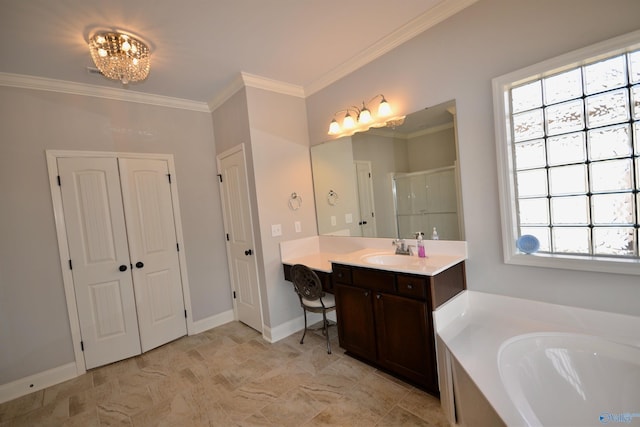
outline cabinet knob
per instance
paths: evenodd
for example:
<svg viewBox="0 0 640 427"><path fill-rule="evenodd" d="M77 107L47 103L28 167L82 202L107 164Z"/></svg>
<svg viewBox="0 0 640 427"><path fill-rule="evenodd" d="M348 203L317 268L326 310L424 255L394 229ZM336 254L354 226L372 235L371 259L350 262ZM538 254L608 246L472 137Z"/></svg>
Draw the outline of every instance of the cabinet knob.
<svg viewBox="0 0 640 427"><path fill-rule="evenodd" d="M364 296L368 296L369 295L369 291L365 291L364 294Z"/></svg>
<svg viewBox="0 0 640 427"><path fill-rule="evenodd" d="M413 289L413 285L412 284L408 284L407 287L409 289Z"/></svg>
<svg viewBox="0 0 640 427"><path fill-rule="evenodd" d="M381 299L381 295L379 294L377 294L376 297L377 299Z"/></svg>
<svg viewBox="0 0 640 427"><path fill-rule="evenodd" d="M246 256L252 255L252 250L250 249L246 250L244 251L246 252L244 252Z"/></svg>
<svg viewBox="0 0 640 427"><path fill-rule="evenodd" d="M123 272L127 270L127 266L123 264L124 265L120 265L119 267L119 271Z"/></svg>
<svg viewBox="0 0 640 427"><path fill-rule="evenodd" d="M135 265L138 269L139 267L139 269L144 267L144 263L140 261L138 261Z"/></svg>

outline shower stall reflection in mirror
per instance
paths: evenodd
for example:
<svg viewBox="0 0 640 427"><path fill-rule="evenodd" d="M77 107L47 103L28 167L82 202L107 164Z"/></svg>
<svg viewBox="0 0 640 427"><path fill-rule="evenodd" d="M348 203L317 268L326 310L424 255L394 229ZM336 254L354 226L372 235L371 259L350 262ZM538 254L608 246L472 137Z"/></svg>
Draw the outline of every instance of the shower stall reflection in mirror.
<svg viewBox="0 0 640 427"><path fill-rule="evenodd" d="M417 232L424 232L425 238L429 239L435 227L441 240L461 240L461 235L460 231L458 197L459 191L457 179L457 165L451 166L410 173L395 173L392 180L395 212L398 237L404 239L410 239L415 238Z"/></svg>

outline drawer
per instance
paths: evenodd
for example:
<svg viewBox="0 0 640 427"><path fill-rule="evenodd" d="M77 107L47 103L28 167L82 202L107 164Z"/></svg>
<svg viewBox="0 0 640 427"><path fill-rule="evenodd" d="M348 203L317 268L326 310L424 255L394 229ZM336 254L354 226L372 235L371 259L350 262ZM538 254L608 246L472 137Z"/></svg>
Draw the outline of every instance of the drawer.
<svg viewBox="0 0 640 427"><path fill-rule="evenodd" d="M425 299L427 294L427 282L426 278L416 276L399 274L397 277L397 291L399 295L422 299Z"/></svg>
<svg viewBox="0 0 640 427"><path fill-rule="evenodd" d="M343 265L336 264L332 264L332 274L334 283L351 284L352 282L351 268Z"/></svg>
<svg viewBox="0 0 640 427"><path fill-rule="evenodd" d="M358 268L352 268L352 275L353 285L382 292L395 292L395 274L387 271L374 269Z"/></svg>

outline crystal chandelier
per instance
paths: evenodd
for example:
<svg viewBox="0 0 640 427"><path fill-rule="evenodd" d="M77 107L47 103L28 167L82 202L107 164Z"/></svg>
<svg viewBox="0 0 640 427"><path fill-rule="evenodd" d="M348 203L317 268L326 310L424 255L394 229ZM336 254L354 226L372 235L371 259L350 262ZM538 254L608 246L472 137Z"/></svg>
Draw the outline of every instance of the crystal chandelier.
<svg viewBox="0 0 640 427"><path fill-rule="evenodd" d="M148 76L150 68L150 51L148 45L142 41L128 34L116 31L108 31L106 32L98 32L92 35L89 39L89 46L92 58L97 68L105 77L121 81L125 86L130 82L142 81Z"/></svg>

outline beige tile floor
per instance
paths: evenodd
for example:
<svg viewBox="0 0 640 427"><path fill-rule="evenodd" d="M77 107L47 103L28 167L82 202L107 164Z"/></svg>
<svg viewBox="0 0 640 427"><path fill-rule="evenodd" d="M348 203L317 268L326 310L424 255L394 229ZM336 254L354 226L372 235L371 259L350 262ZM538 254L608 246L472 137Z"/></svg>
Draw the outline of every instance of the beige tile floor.
<svg viewBox="0 0 640 427"><path fill-rule="evenodd" d="M274 344L269 344L254 330L238 322L233 322L196 335L182 338L139 356L92 370L79 377L0 405L0 426L322 426L447 426L438 399L346 355L338 345L335 328L331 328L333 354L327 354L325 340L319 332L308 334L303 345L299 344L299 332Z"/></svg>

